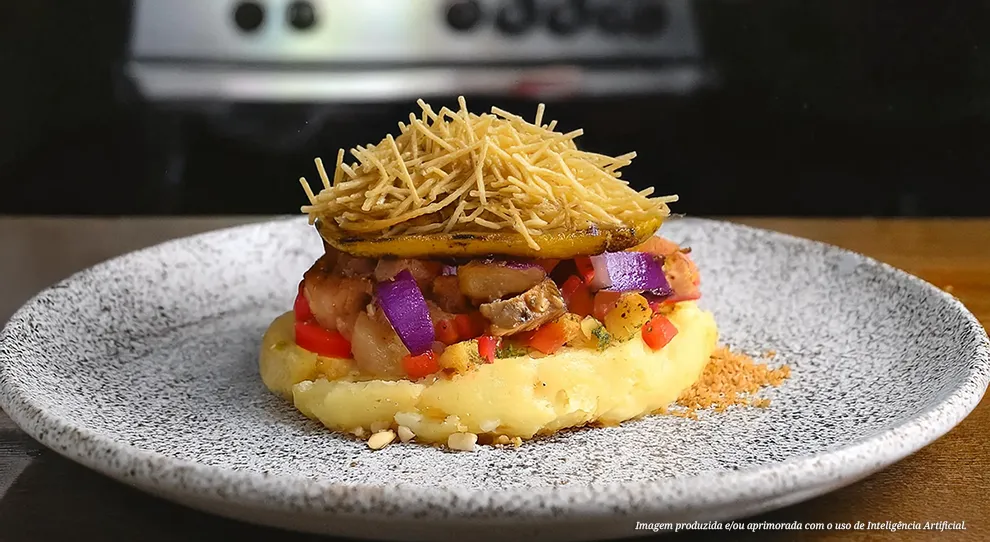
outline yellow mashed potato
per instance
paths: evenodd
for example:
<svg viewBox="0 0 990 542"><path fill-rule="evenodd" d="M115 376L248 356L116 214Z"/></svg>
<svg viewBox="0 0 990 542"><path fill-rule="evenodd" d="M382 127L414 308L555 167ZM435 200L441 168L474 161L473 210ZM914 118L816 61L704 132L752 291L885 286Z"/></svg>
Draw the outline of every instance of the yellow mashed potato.
<svg viewBox="0 0 990 542"><path fill-rule="evenodd" d="M347 360L320 357L295 345L292 312L277 318L265 335L260 354L260 371L264 384L273 392L292 400L298 410L334 430L360 435L396 428L400 434L419 442L444 443L453 434L489 435L494 442L505 442L507 437L525 439L591 423L615 424L651 413L669 405L685 389L697 381L716 346L718 335L714 317L691 302L682 302L668 316L679 332L667 346L655 352L647 347L638 333L631 339L602 350L564 347L552 356L496 359L494 363L475 365L471 371L449 377L435 377L418 381L363 380ZM475 341L462 344L466 353Z"/></svg>

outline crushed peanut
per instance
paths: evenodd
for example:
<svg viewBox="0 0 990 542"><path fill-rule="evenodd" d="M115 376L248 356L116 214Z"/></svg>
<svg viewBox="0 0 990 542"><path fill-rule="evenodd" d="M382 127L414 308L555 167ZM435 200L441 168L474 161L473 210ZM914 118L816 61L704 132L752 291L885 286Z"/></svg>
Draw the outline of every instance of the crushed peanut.
<svg viewBox="0 0 990 542"><path fill-rule="evenodd" d="M356 437L361 438L363 438L365 434L365 430L363 427L359 426L351 430L350 433Z"/></svg>
<svg viewBox="0 0 990 542"><path fill-rule="evenodd" d="M405 426L401 425L397 428L398 437L402 443L407 443L416 437L412 430Z"/></svg>
<svg viewBox="0 0 990 542"><path fill-rule="evenodd" d="M461 432L462 433L453 433L448 438L447 445L449 449L464 451L474 451L478 438L477 434Z"/></svg>
<svg viewBox="0 0 990 542"><path fill-rule="evenodd" d="M380 431L373 434L367 441L369 448L376 450L383 448L392 442L395 438L395 433L390 430L385 431Z"/></svg>
<svg viewBox="0 0 990 542"><path fill-rule="evenodd" d="M696 419L698 409L711 409L721 413L731 406L749 406L759 408L767 408L771 400L754 396L760 389L769 386L777 387L790 376L790 367L785 365L772 370L766 363L757 363L751 356L733 352L723 346L715 351L698 381L679 396L673 409L667 410L666 414ZM771 357L777 353L771 351Z"/></svg>

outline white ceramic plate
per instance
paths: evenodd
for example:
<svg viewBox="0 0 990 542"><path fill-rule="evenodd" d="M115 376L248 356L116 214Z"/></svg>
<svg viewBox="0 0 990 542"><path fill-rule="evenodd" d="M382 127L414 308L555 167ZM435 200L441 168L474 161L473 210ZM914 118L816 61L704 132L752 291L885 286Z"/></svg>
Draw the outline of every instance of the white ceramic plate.
<svg viewBox="0 0 990 542"><path fill-rule="evenodd" d="M290 307L300 275L322 251L317 234L296 219L229 229L166 243L98 265L39 294L15 315L0 335L0 403L16 423L46 446L95 470L163 497L221 515L287 528L350 536L401 539L502 539L538 535L541 539L580 540L653 533L632 530L637 521L723 520L779 507L849 484L902 458L943 435L975 408L990 380L987 336L980 324L954 298L912 276L848 251L778 234L723 223L689 219L668 222L664 235L691 246L703 278L703 306L715 312L724 342L748 352L778 351L778 360L792 366L792 379L765 395L773 401L769 410L734 410L693 419L653 417L614 428L580 430L514 449L483 448L474 453L450 453L427 447L395 445L373 453L363 443L330 434L269 393L257 377L257 348L270 320Z"/></svg>

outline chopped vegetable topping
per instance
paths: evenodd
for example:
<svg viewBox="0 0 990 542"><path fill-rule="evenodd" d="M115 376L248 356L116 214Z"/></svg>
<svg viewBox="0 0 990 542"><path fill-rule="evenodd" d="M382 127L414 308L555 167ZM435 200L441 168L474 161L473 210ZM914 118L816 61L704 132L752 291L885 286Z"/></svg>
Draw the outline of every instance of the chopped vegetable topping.
<svg viewBox="0 0 990 542"><path fill-rule="evenodd" d="M436 322L435 327L435 331L436 339L445 344L448 345L454 344L460 340L460 336L456 327L454 319L448 319Z"/></svg>
<svg viewBox="0 0 990 542"><path fill-rule="evenodd" d="M565 280L560 289L562 295L567 302L571 296L572 296L583 283L582 279L576 275L572 275L566 280Z"/></svg>
<svg viewBox="0 0 990 542"><path fill-rule="evenodd" d="M321 356L340 358L351 358L351 343L338 332L327 330L314 322L297 322L295 324L295 339L297 346Z"/></svg>
<svg viewBox="0 0 990 542"><path fill-rule="evenodd" d="M592 331L592 335L598 339L598 350L605 350L610 344L612 339L610 335L605 327L601 325L593 330Z"/></svg>
<svg viewBox="0 0 990 542"><path fill-rule="evenodd" d="M619 292L646 291L653 291L660 295L666 296L671 294L671 288L664 274L662 263L663 259L646 252L607 252L589 258L594 270L593 280L587 283L595 291L603 289Z"/></svg>
<svg viewBox="0 0 990 542"><path fill-rule="evenodd" d="M435 332L426 301L414 278L408 269L403 269L390 281L379 282L374 286L378 305L408 350L414 354L420 354L430 349L435 339Z"/></svg>
<svg viewBox="0 0 990 542"><path fill-rule="evenodd" d="M645 297L639 294L624 294L614 307L605 316L604 324L612 337L619 341L624 341L634 337L637 331L650 320L653 313Z"/></svg>
<svg viewBox="0 0 990 542"><path fill-rule="evenodd" d="M600 291L595 294L593 301L593 316L600 321L604 321L606 314L615 307L622 295L622 294L618 292Z"/></svg>
<svg viewBox="0 0 990 542"><path fill-rule="evenodd" d="M582 317L573 313L566 313L554 321L563 326L566 338L565 345L570 346L585 347L590 342L581 330Z"/></svg>
<svg viewBox="0 0 990 542"><path fill-rule="evenodd" d="M561 292L569 311L582 317L590 315L593 311L594 307L594 296L591 292L589 287L578 276L573 275L564 282Z"/></svg>
<svg viewBox="0 0 990 542"><path fill-rule="evenodd" d="M416 356L410 354L404 357L402 361L403 367L408 375L412 378L419 379L435 373L440 370L436 357L433 351L429 350L424 353Z"/></svg>
<svg viewBox="0 0 990 542"><path fill-rule="evenodd" d="M487 320L478 310L467 314L459 314L454 317L453 323L460 339L461 340L469 340L483 335L486 331L489 324Z"/></svg>
<svg viewBox="0 0 990 542"><path fill-rule="evenodd" d="M293 309L296 321L305 322L312 320L314 316L310 308L309 303L304 294L304 281L300 281L298 289L298 293L294 303Z"/></svg>
<svg viewBox="0 0 990 542"><path fill-rule="evenodd" d="M654 351L661 349L671 341L678 332L677 328L673 324L667 317L657 312L642 329L642 334L644 342Z"/></svg>
<svg viewBox="0 0 990 542"><path fill-rule="evenodd" d="M478 338L478 346L479 354L487 363L493 363L496 357L496 352L501 340L490 335L484 335Z"/></svg>
<svg viewBox="0 0 990 542"><path fill-rule="evenodd" d="M594 279L595 275L595 271L590 257L579 257L574 259L575 264L580 275L585 284L590 284Z"/></svg>
<svg viewBox="0 0 990 542"><path fill-rule="evenodd" d="M529 338L527 342L529 346L545 354L552 354L567 342L567 334L564 326L556 322L550 322L539 327Z"/></svg>
<svg viewBox="0 0 990 542"><path fill-rule="evenodd" d="M528 349L512 341L504 341L496 351L496 357L500 359L516 357L522 356L528 354Z"/></svg>
<svg viewBox="0 0 990 542"><path fill-rule="evenodd" d="M589 339L593 338L592 332L603 324L591 316L587 316L581 320L581 330L585 337Z"/></svg>

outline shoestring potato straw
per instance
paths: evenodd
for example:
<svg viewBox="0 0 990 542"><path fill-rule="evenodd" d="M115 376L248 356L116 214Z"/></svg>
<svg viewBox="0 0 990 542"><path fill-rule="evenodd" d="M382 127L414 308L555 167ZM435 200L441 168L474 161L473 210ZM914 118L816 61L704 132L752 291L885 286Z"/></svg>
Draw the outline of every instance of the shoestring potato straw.
<svg viewBox="0 0 990 542"><path fill-rule="evenodd" d="M574 140L584 132L580 129L565 133L556 131L556 120L543 125L544 103L538 106L534 123L496 107L481 115L470 113L462 96L456 112L445 107L437 111L419 99L420 114L410 113L408 123L399 122L399 136L387 135L382 141L349 150L356 162L346 163L344 149L338 151L332 179L327 173L320 157L315 161L323 186L316 194L304 177L299 180L310 202L301 208L312 224L319 220L340 236L389 237L420 234L451 234L513 231L521 235L532 250L541 250L536 238L541 234L627 227L669 217L668 203L676 201L678 196L652 197L653 187L637 192L621 179L620 168L632 162L634 152L615 157L579 150Z"/></svg>

